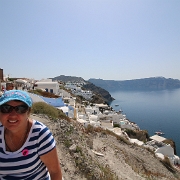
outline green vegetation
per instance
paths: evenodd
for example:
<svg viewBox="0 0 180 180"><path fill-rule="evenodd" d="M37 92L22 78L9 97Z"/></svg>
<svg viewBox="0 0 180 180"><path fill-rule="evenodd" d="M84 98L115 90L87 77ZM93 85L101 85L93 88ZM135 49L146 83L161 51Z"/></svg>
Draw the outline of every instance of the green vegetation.
<svg viewBox="0 0 180 180"><path fill-rule="evenodd" d="M35 102L37 103L33 103L33 104L31 112L35 114L44 114L51 118L55 119L53 120L59 119L57 118L69 120L69 118L60 110L50 105L43 102Z"/></svg>
<svg viewBox="0 0 180 180"><path fill-rule="evenodd" d="M129 137L134 136L136 136L136 132L130 129L125 129L125 131L128 135Z"/></svg>
<svg viewBox="0 0 180 180"><path fill-rule="evenodd" d="M69 129L66 133L65 131L66 136L70 136L73 132L74 129L71 125Z"/></svg>
<svg viewBox="0 0 180 180"><path fill-rule="evenodd" d="M69 140L67 138L64 142L65 147L69 148L72 144L73 143Z"/></svg>
<svg viewBox="0 0 180 180"><path fill-rule="evenodd" d="M119 127L120 129L120 124L115 124L113 125L114 129L115 127Z"/></svg>
<svg viewBox="0 0 180 180"><path fill-rule="evenodd" d="M9 81L13 82L13 78L9 78L8 76L8 81Z"/></svg>
<svg viewBox="0 0 180 180"><path fill-rule="evenodd" d="M94 132L95 132L94 129L94 127L89 124L85 130L85 131L88 135L89 132L90 134Z"/></svg>
<svg viewBox="0 0 180 180"><path fill-rule="evenodd" d="M35 90L29 90L28 92L39 95L45 97L53 98L57 98L60 97L54 94L49 92L43 91L41 89L37 89Z"/></svg>
<svg viewBox="0 0 180 180"><path fill-rule="evenodd" d="M130 138L135 138L141 141L146 142L148 139L149 141L149 135L147 130L142 130L138 131L129 129L125 129L125 131L128 135Z"/></svg>
<svg viewBox="0 0 180 180"><path fill-rule="evenodd" d="M86 100L83 96L79 95L76 96L76 101L77 103L81 103L82 105L82 102Z"/></svg>
<svg viewBox="0 0 180 180"><path fill-rule="evenodd" d="M83 155L82 148L78 146L77 145L76 152L81 154L82 157Z"/></svg>

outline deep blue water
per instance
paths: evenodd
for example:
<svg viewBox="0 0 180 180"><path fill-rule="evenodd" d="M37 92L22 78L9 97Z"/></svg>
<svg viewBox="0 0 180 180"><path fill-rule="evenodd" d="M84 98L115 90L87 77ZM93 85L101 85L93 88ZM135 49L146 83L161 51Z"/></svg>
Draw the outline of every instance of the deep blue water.
<svg viewBox="0 0 180 180"><path fill-rule="evenodd" d="M126 117L131 121L137 123L141 130L147 130L150 136L154 135L154 132L160 130L165 133L164 137L175 141L176 145L177 155L180 156L180 89L176 89L174 90L151 91L116 91L110 92L111 96L116 99L109 105L113 107L113 109L117 111L122 108L124 114L126 114ZM120 106L115 106L116 103Z"/></svg>

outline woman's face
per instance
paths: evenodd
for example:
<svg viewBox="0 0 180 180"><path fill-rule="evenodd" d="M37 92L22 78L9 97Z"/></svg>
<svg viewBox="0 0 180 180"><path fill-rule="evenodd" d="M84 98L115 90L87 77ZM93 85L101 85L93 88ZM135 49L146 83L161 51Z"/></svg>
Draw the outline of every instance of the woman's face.
<svg viewBox="0 0 180 180"><path fill-rule="evenodd" d="M15 110L14 108L11 112L7 113L2 113L0 110L0 121L6 129L7 128L9 131L16 132L24 130L25 127L26 129L27 124L27 120L29 116L30 112L29 109L23 113L21 113L21 114L15 111ZM20 101L10 101L4 104L8 105L13 106L13 107L21 105L26 105L26 104Z"/></svg>

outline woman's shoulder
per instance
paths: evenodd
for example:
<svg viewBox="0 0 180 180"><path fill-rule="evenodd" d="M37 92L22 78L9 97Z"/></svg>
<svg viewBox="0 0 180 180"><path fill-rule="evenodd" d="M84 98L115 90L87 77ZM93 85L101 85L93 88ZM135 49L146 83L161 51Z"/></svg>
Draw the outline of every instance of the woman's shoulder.
<svg viewBox="0 0 180 180"><path fill-rule="evenodd" d="M32 120L33 127L34 126L47 127L45 124L37 120L33 119Z"/></svg>
<svg viewBox="0 0 180 180"><path fill-rule="evenodd" d="M41 122L34 119L32 119L32 127L33 131L37 131L35 132L39 131L39 132L45 129L47 130L48 128L46 125Z"/></svg>

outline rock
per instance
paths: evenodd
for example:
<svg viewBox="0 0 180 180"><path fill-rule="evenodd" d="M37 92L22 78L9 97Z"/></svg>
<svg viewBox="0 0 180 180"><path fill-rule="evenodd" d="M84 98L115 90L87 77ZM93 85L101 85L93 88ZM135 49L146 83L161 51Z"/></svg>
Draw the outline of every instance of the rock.
<svg viewBox="0 0 180 180"><path fill-rule="evenodd" d="M77 145L74 144L69 148L70 152L76 152Z"/></svg>

